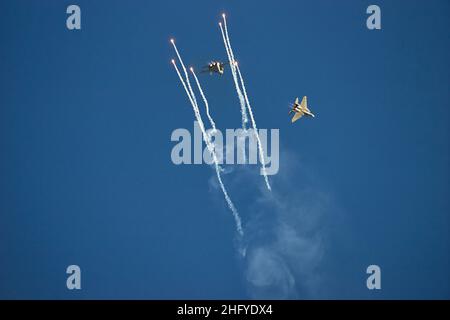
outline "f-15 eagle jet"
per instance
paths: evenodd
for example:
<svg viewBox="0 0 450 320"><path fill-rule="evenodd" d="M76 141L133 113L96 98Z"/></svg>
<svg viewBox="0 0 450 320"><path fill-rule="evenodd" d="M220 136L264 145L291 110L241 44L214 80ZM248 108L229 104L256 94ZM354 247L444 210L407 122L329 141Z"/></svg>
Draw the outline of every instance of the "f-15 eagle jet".
<svg viewBox="0 0 450 320"><path fill-rule="evenodd" d="M316 116L311 112L307 106L307 98L308 97L304 96L300 104L299 101L298 96L296 99L289 113L290 115L293 111L295 114L291 121L293 123L299 119L304 115L312 117Z"/></svg>
<svg viewBox="0 0 450 320"><path fill-rule="evenodd" d="M211 74L214 73L218 73L222 75L223 76L225 63L218 61L211 61L208 65L204 66L201 72L203 73L208 72Z"/></svg>

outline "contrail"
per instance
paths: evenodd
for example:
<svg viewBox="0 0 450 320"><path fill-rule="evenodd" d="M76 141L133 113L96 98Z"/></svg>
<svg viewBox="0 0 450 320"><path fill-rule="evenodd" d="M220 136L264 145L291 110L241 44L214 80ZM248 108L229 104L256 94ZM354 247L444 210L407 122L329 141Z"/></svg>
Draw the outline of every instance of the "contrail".
<svg viewBox="0 0 450 320"><path fill-rule="evenodd" d="M262 146L258 132L257 126L254 117L250 103L247 95L245 86L244 82L238 63L236 63L236 67L242 87L245 99L248 109L253 129L254 132L257 140L259 155L262 167L262 170L267 188L271 191L271 186L270 186L266 170L265 163L264 155Z"/></svg>
<svg viewBox="0 0 450 320"><path fill-rule="evenodd" d="M189 92L188 88L187 88L185 83L176 65L175 60L172 59L171 61L174 66L175 69L185 90L188 97L190 101L195 110L195 105L194 101L193 101L190 93Z"/></svg>
<svg viewBox="0 0 450 320"><path fill-rule="evenodd" d="M246 130L246 124L248 120L245 103L244 98L241 91L239 87L236 71L235 67L234 58L230 50L228 41L227 41L222 25L219 21L219 25L221 30L222 36L227 54L232 74L236 90L239 100L241 108L242 124L243 131L244 130Z"/></svg>
<svg viewBox="0 0 450 320"><path fill-rule="evenodd" d="M220 172L221 171L215 151L211 143L207 134L197 105L195 104L187 87L174 60L171 61L187 94L193 108L196 119L202 132L203 139L208 148L212 155L215 166L216 175L228 206L232 213L235 220L236 228L240 236L243 236L243 231L242 226L241 219L238 212L229 196L227 191L223 183Z"/></svg>
<svg viewBox="0 0 450 320"><path fill-rule="evenodd" d="M207 100L202 89L199 81L195 73L193 68L191 66L190 70L193 75L200 93L204 102L206 109L206 113L209 120L214 133L216 130L216 126L214 121L210 115L209 110L209 105Z"/></svg>
<svg viewBox="0 0 450 320"><path fill-rule="evenodd" d="M198 106L196 98L189 81L189 76L182 59L176 46L175 43L174 39L172 39L170 40L174 48L176 53L184 72L187 84L187 86L189 89L190 95L192 99L196 106Z"/></svg>
<svg viewBox="0 0 450 320"><path fill-rule="evenodd" d="M257 140L259 155L262 167L262 170L267 188L271 191L271 187L267 175L264 156L262 146L253 114L246 91L246 90L242 75L239 68L238 63L235 61L228 32L226 18L225 14L222 14L223 20L224 21L225 35L221 23L219 23L224 40L228 49L227 52L230 60L230 64L232 64L232 69L234 68L233 76L237 71L241 85L243 90L245 102L247 105L255 135Z"/></svg>
<svg viewBox="0 0 450 320"><path fill-rule="evenodd" d="M227 27L226 16L225 14L222 14L223 19L224 23L224 27L225 31L226 39L228 46L230 55L233 61L235 61L234 54L232 49Z"/></svg>

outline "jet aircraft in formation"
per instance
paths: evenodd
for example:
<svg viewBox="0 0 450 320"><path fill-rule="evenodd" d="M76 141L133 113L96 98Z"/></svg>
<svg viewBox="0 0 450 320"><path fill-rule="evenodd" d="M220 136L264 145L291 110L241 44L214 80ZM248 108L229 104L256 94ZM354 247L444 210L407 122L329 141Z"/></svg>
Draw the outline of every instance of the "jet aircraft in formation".
<svg viewBox="0 0 450 320"><path fill-rule="evenodd" d="M304 96L300 103L298 97L296 98L294 103L288 114L295 113L291 120L292 124L303 116L315 117L308 107L307 102L307 96ZM203 67L201 73L211 73L209 74L217 73L223 76L224 72L224 68L227 63L222 62L217 60L213 60Z"/></svg>
<svg viewBox="0 0 450 320"><path fill-rule="evenodd" d="M212 61L207 64L209 65L204 66L201 72L204 73L209 72L210 74L215 73L219 73L217 74L223 75L224 71L225 63L218 61Z"/></svg>
<svg viewBox="0 0 450 320"><path fill-rule="evenodd" d="M300 104L299 101L298 97L296 98L291 110L290 109L289 114L294 113L294 115L291 121L293 123L302 117L303 115L311 117L315 117L315 116L309 109L307 105L307 98L308 97L304 96Z"/></svg>

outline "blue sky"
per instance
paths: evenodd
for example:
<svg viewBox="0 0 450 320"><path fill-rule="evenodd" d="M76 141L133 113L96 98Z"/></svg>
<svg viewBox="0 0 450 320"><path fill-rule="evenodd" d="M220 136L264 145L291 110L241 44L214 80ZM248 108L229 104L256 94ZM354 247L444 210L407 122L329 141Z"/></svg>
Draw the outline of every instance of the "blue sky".
<svg viewBox="0 0 450 320"><path fill-rule="evenodd" d="M67 1L1 1L0 6L0 80L1 86L0 129L0 298L68 299L113 298L136 299L285 297L292 298L431 299L450 298L449 179L449 3L445 1L378 1L382 14L382 30L370 31L366 27L368 1L199 1L77 1L82 13L82 30L70 31L65 28ZM214 173L207 165L175 166L170 160L172 130L179 128L193 129L194 116L169 60L175 56L168 39L174 37L186 63L198 68L211 59L227 60L217 23L223 11L227 14L232 43L241 67L259 128L280 128L280 173L272 178L274 197L261 190L263 179L238 167L224 178L249 234L249 253L268 247L292 277L288 294L275 285L257 291L248 282L271 259L240 259L237 253L233 220L220 193L215 189ZM222 78L202 74L201 81L210 101L213 116L220 129L240 127L239 105L228 68ZM316 119L302 119L292 126L287 115L287 105L301 95L307 95ZM282 255L287 250L273 225L284 220L305 243L305 248ZM366 287L366 267L372 263L382 267L382 290L370 292ZM67 291L65 268L72 263L82 267L82 290ZM320 246L312 260L305 259L305 252ZM274 205L273 199L279 200L283 205Z"/></svg>

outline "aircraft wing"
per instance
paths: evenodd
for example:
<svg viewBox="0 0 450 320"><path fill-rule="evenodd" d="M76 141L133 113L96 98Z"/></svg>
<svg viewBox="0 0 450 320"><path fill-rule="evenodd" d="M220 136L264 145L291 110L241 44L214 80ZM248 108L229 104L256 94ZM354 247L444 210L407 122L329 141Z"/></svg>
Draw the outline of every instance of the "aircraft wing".
<svg viewBox="0 0 450 320"><path fill-rule="evenodd" d="M307 104L307 98L308 97L304 96L301 103L301 107L306 108L304 109L308 109Z"/></svg>
<svg viewBox="0 0 450 320"><path fill-rule="evenodd" d="M293 123L299 119L303 116L303 113L301 112L296 112L294 116L291 121Z"/></svg>

